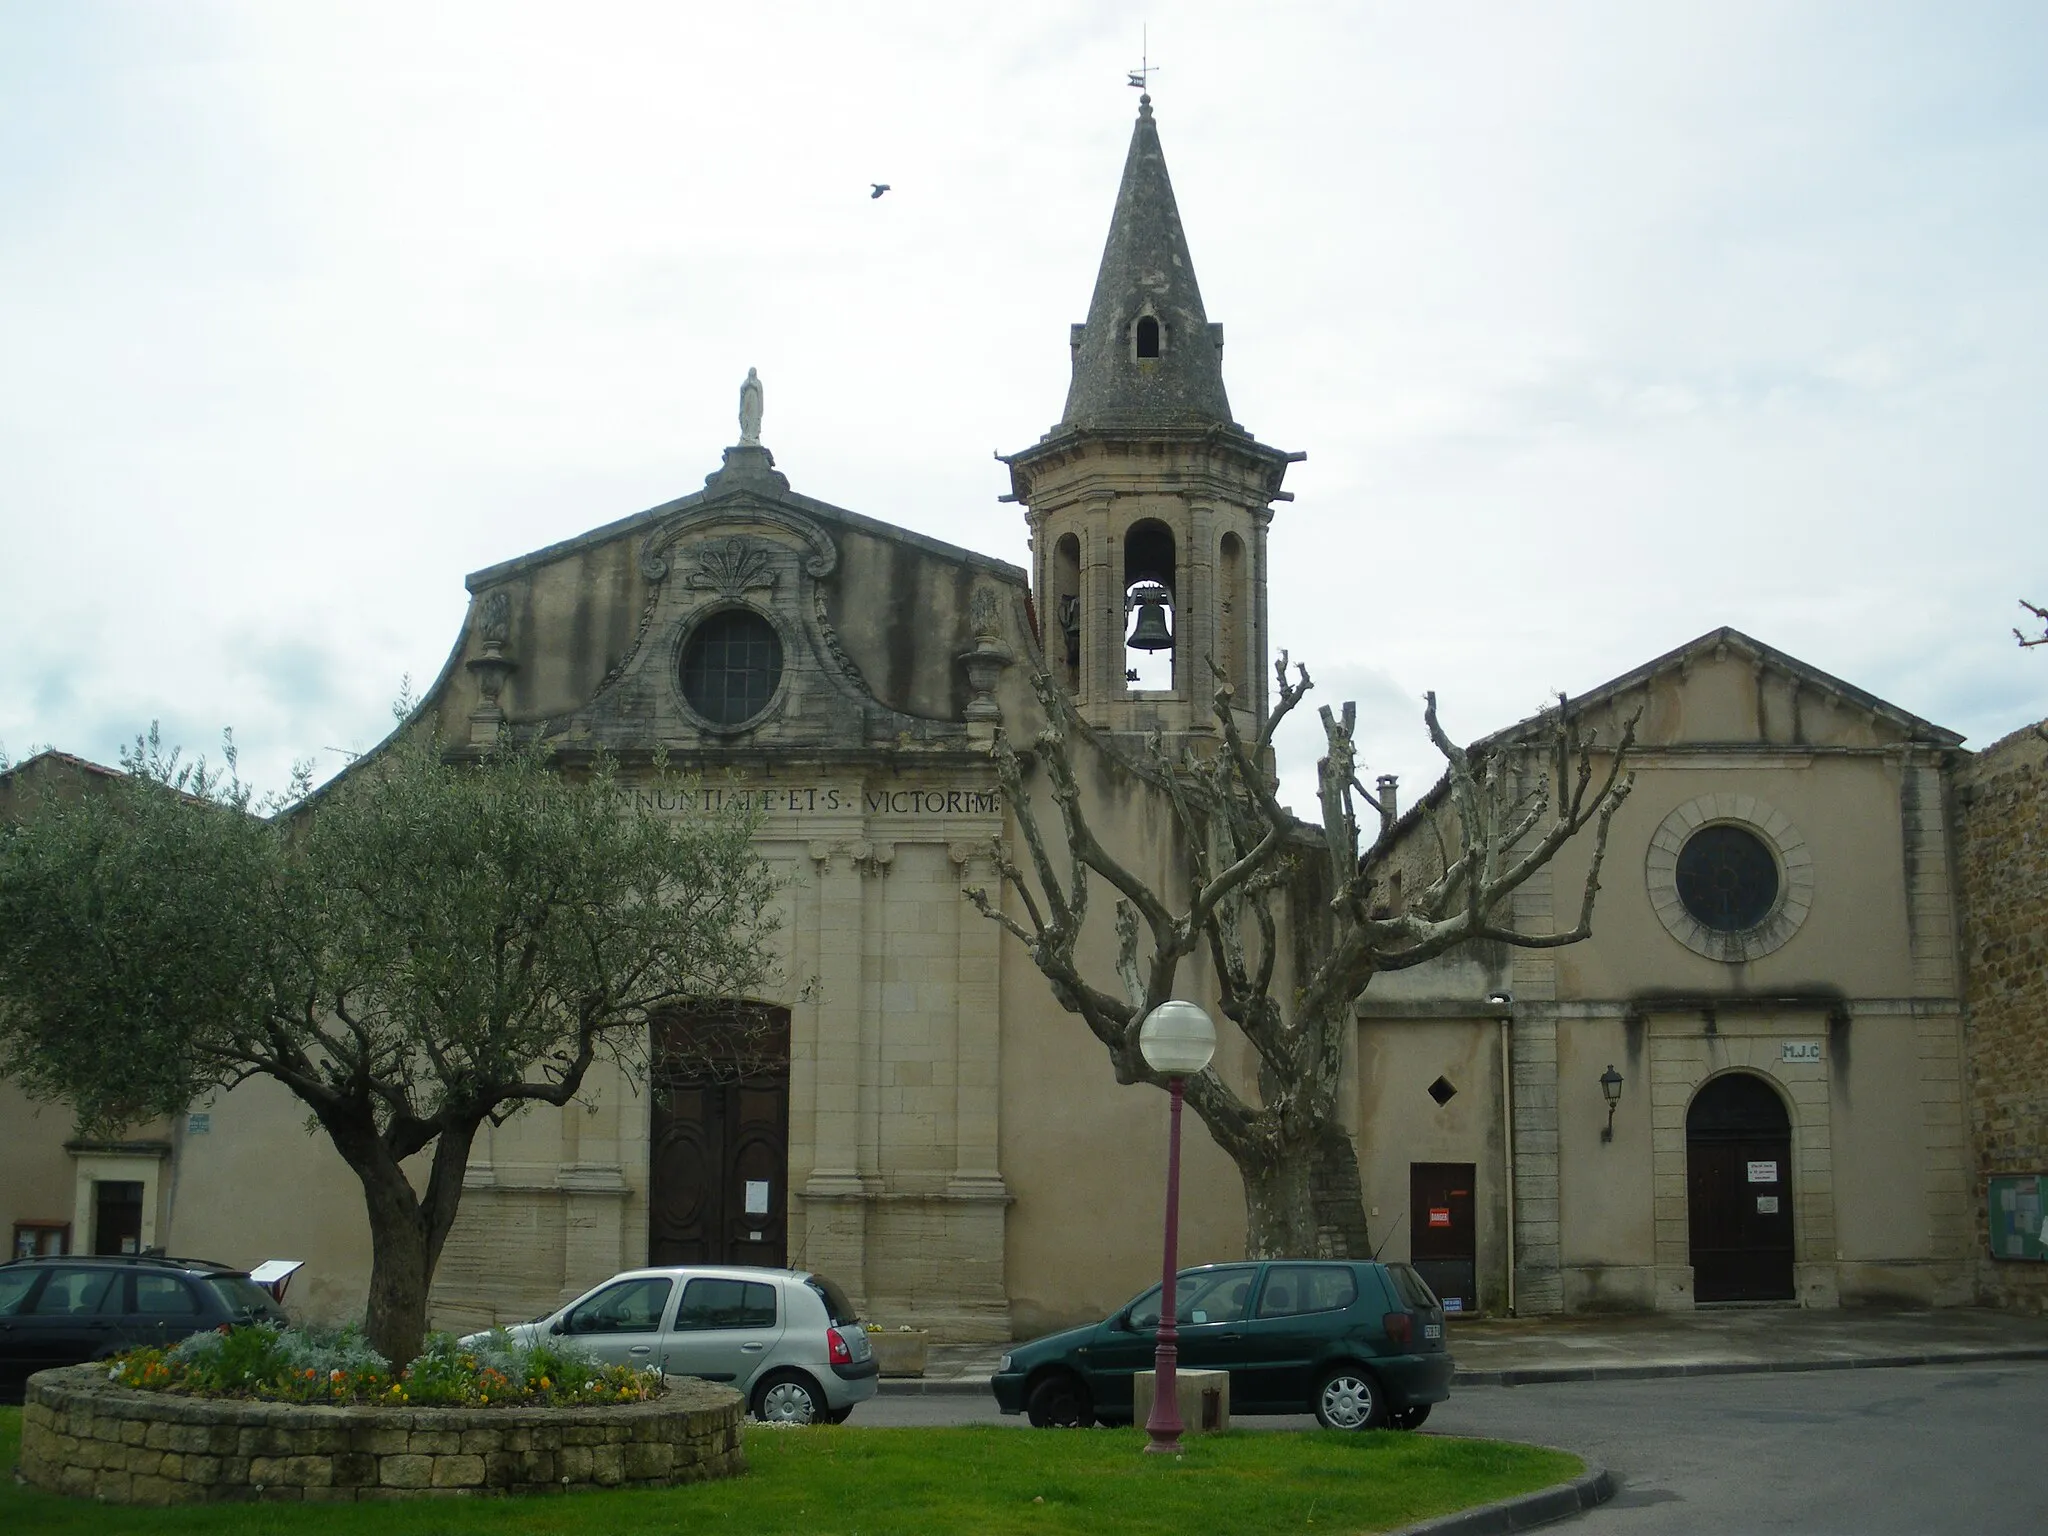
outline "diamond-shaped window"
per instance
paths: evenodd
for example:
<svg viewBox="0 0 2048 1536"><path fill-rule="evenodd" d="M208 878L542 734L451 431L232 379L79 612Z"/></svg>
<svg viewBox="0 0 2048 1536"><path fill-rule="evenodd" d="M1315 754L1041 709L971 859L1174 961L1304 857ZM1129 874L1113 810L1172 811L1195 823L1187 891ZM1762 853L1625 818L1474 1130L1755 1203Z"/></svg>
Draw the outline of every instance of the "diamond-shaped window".
<svg viewBox="0 0 2048 1536"><path fill-rule="evenodd" d="M1440 1075L1430 1086L1427 1091L1441 1108L1459 1091L1446 1077Z"/></svg>

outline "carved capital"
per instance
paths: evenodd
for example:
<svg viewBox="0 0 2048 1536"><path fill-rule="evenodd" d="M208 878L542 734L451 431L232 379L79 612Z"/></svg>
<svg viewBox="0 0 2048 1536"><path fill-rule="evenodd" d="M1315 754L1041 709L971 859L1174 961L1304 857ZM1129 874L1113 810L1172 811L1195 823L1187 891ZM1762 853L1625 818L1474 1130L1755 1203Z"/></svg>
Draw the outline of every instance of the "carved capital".
<svg viewBox="0 0 2048 1536"><path fill-rule="evenodd" d="M968 877L984 873L993 876L1001 847L993 839L949 841L947 845L948 858L959 868L961 876Z"/></svg>

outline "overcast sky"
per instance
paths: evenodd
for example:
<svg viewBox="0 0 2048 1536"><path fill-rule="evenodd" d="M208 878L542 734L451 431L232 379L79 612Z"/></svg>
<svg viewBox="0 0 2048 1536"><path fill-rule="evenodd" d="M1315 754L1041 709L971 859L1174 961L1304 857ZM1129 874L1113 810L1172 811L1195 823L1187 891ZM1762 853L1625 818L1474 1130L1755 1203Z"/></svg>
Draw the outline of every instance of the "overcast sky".
<svg viewBox="0 0 2048 1536"><path fill-rule="evenodd" d="M2048 712L2048 653L2015 646L2020 596L2048 603L2048 11L2041 4L1299 4L571 5L0 1L0 743L17 758L47 744L106 761L151 718L195 748L232 724L256 779L278 786L297 757L324 775L384 734L402 678L430 682L457 637L466 573L698 488L735 434L736 385L752 365L767 383L766 441L802 493L1022 563L1023 525L993 454L1033 443L1063 407L1069 323L1084 317L1137 101L1123 83L1149 23L1159 127L1237 417L1265 443L1308 452L1272 525L1273 640L1310 664L1321 700L1359 699L1367 771L1433 779L1419 696L1434 687L1453 735L1474 738L1727 623L1983 744Z"/></svg>

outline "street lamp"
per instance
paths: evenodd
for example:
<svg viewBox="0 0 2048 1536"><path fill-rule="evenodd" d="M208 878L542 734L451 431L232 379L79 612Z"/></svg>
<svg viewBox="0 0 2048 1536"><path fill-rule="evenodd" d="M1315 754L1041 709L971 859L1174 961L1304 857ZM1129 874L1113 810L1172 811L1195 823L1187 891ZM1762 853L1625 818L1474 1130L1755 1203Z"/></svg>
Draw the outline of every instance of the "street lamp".
<svg viewBox="0 0 2048 1536"><path fill-rule="evenodd" d="M1185 1076L1203 1071L1212 1059L1216 1040L1213 1022L1200 1006L1172 999L1150 1012L1140 1028L1140 1050L1152 1070L1167 1077L1170 1100L1170 1129L1160 1313L1156 1342L1154 1396L1147 1424L1146 1453L1179 1454L1183 1424L1178 1411L1176 1366L1178 1336L1176 1287L1181 1114Z"/></svg>
<svg viewBox="0 0 2048 1536"><path fill-rule="evenodd" d="M1608 1108L1608 1119L1600 1137L1603 1142L1611 1142L1613 1138L1613 1121L1624 1080L1611 1063L1598 1080Z"/></svg>

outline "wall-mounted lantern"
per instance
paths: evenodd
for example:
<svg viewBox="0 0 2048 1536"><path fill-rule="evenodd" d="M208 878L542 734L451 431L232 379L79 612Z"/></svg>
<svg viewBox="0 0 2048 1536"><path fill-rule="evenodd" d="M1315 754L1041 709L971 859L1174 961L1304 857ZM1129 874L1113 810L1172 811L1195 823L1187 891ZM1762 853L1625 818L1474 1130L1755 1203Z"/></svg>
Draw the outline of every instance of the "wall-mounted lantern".
<svg viewBox="0 0 2048 1536"><path fill-rule="evenodd" d="M1607 1104L1608 1120L1601 1134L1601 1141L1610 1143L1613 1139L1613 1118L1621 1093L1624 1080L1611 1063L1598 1081Z"/></svg>

